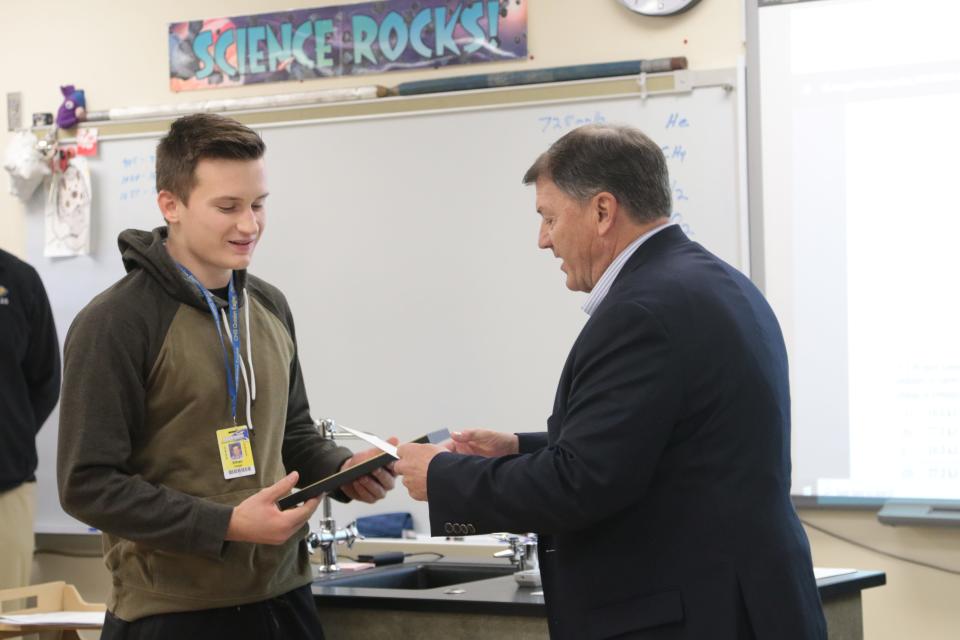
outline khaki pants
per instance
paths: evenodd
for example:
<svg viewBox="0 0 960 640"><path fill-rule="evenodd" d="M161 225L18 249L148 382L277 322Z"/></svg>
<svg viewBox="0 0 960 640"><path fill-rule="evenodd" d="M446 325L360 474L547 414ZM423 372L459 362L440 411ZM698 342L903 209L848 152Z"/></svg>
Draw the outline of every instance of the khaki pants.
<svg viewBox="0 0 960 640"><path fill-rule="evenodd" d="M27 482L14 489L0 493L0 558L0 589L20 587L30 584L34 546L35 482Z"/></svg>

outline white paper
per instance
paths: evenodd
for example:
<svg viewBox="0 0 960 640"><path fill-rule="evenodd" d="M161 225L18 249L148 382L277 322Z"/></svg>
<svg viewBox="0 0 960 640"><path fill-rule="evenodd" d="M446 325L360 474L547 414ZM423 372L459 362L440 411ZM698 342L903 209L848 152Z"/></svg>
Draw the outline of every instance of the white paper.
<svg viewBox="0 0 960 640"><path fill-rule="evenodd" d="M337 423L337 428L341 429L365 441L380 450L390 455L395 458L399 459L396 446L385 441L375 435L353 429Z"/></svg>
<svg viewBox="0 0 960 640"><path fill-rule="evenodd" d="M54 612L26 614L0 615L0 623L10 624L22 626L85 626L94 627L103 625L105 618L105 611L60 611Z"/></svg>
<svg viewBox="0 0 960 640"><path fill-rule="evenodd" d="M90 232L92 193L89 169L86 159L81 157L75 157L69 160L65 171L55 173L52 177L45 209L45 257L66 257L90 254Z"/></svg>

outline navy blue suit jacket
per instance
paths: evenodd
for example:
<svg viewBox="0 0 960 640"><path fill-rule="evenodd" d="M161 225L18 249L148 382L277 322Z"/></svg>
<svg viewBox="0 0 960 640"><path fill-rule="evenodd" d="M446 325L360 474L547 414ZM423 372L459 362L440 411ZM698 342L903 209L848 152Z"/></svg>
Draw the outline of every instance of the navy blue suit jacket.
<svg viewBox="0 0 960 640"><path fill-rule="evenodd" d="M763 296L748 279L672 226L652 236L633 254L579 335L565 363L546 433L520 435L521 454L492 459L446 453L434 457L427 473L431 526L436 536L448 532L450 523L460 530L539 532L541 569L552 638L751 638L785 640L827 637L807 539L790 500L790 408L786 351L778 322Z"/></svg>

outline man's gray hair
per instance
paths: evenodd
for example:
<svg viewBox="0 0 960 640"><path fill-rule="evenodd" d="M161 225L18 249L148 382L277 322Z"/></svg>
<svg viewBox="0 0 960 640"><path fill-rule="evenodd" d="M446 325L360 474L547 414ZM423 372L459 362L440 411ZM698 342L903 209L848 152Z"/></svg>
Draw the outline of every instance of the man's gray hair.
<svg viewBox="0 0 960 640"><path fill-rule="evenodd" d="M564 193L580 202L585 202L600 192L610 192L634 221L643 223L670 216L672 208L671 190L666 160L659 146L635 127L616 124L588 124L580 127L564 135L536 160L523 177L523 184L535 183L539 178L549 179Z"/></svg>

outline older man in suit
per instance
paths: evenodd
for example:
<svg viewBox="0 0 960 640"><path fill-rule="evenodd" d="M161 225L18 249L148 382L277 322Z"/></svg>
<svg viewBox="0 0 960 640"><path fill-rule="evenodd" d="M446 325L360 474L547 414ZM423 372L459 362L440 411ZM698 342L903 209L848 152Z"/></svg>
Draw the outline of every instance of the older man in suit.
<svg viewBox="0 0 960 640"><path fill-rule="evenodd" d="M670 224L671 193L665 159L658 145L634 128L612 125L587 125L564 135L529 168L523 182L536 184L537 211L542 218L538 245L560 257L568 289L591 293L583 308L590 316L567 357L545 433L504 434L482 429L457 432L449 450L431 445L404 445L396 468L414 499L429 499L432 532L538 531L540 564L552 638L721 639L808 640L827 636L813 573L809 545L790 500L790 409L786 350L777 320L761 293L749 280Z"/></svg>

